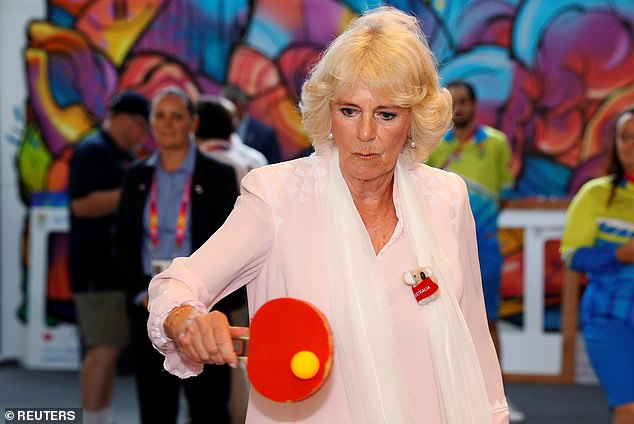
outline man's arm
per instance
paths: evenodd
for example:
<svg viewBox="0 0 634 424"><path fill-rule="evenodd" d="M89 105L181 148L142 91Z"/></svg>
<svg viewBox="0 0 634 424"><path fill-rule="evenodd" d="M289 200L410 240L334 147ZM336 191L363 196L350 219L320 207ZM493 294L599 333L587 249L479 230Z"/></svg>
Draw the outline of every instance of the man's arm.
<svg viewBox="0 0 634 424"><path fill-rule="evenodd" d="M121 193L121 189L114 189L110 190L105 190L93 191L82 197L76 198L71 201L71 208L73 215L79 218L97 218L114 214L117 210Z"/></svg>
<svg viewBox="0 0 634 424"><path fill-rule="evenodd" d="M92 219L107 216L116 213L121 193L120 188L111 188L107 177L110 173L107 169L109 161L105 161L104 157L107 153L101 145L86 143L78 146L71 157L69 175L69 192L71 213L76 217Z"/></svg>

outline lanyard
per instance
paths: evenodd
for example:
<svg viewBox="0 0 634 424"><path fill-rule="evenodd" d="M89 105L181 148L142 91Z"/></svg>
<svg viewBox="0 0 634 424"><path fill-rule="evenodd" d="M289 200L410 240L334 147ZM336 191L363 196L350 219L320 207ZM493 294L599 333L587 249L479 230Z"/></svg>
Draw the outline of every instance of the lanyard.
<svg viewBox="0 0 634 424"><path fill-rule="evenodd" d="M190 199L191 174L186 179L176 222L176 245L180 247L183 243L185 236L187 217L187 211ZM152 247L156 247L159 243L158 215L157 198L157 187L156 174L155 172L152 183L150 197L150 205L149 228L150 236Z"/></svg>
<svg viewBox="0 0 634 424"><path fill-rule="evenodd" d="M463 141L457 139L453 142L459 143L455 150L451 152L442 164L440 168L444 170L449 170L450 165L461 157L463 151L466 146L470 141L463 142Z"/></svg>
<svg viewBox="0 0 634 424"><path fill-rule="evenodd" d="M461 158L463 151L469 143L475 142L476 135L480 127L476 127L471 134L466 140L458 139L453 132L453 141L459 144L448 156L445 160L440 167L440 169L449 170L449 168L453 162ZM476 146L479 146L479 143L476 143Z"/></svg>

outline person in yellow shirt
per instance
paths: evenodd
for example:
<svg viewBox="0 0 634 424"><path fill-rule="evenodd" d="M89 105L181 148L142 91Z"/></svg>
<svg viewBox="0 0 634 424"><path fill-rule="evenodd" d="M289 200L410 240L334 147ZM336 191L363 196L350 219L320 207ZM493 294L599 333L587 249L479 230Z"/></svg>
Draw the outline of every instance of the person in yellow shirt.
<svg viewBox="0 0 634 424"><path fill-rule="evenodd" d="M613 422L617 424L634 422L634 368L631 363L634 356L634 106L619 115L616 120L615 141L609 175L593 179L584 184L573 199L568 209L561 247L562 256L568 268L588 274L588 284L581 301L581 321L587 351L593 367L607 396L609 405L613 410Z"/></svg>
<svg viewBox="0 0 634 424"><path fill-rule="evenodd" d="M499 246L497 221L500 209L500 200L506 196L512 187L513 179L511 168L512 155L506 136L497 129L477 123L475 117L477 102L475 91L472 85L462 80L455 80L446 85L451 94L453 105L453 127L444 137L428 159L426 164L459 174L467 184L472 211L475 219L479 259L488 325L496 350L500 355L500 347L497 326L500 292L501 274L503 259ZM522 422L525 418L524 414L517 410L509 403L511 422Z"/></svg>
<svg viewBox="0 0 634 424"><path fill-rule="evenodd" d="M453 119L453 128L447 133L426 162L432 166L457 173L462 176L467 184L471 206L475 221L479 255L487 317L492 336L499 353L499 347L496 325L498 307L502 260L497 233L497 220L500 208L500 200L512 187L513 179L510 166L511 160L511 152L505 135L500 131L488 126L477 124L475 120L476 100L475 91L469 83L460 80L449 83L447 87L452 96L454 112Z"/></svg>

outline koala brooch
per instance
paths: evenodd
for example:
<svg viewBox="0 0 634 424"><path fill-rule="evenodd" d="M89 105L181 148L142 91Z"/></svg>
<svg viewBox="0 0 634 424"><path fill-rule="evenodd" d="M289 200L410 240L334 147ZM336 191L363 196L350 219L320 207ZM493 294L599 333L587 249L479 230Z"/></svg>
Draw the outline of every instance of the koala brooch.
<svg viewBox="0 0 634 424"><path fill-rule="evenodd" d="M432 272L427 268L419 267L412 271L405 272L402 277L404 282L411 287L414 296L416 300L420 305L424 305L436 299L440 294L439 286L432 279Z"/></svg>

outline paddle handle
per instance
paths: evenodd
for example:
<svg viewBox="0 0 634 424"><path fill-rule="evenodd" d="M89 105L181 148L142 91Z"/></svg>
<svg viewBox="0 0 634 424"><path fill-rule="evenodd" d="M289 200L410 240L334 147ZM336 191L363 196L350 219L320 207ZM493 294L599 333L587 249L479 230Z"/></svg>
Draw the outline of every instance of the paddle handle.
<svg viewBox="0 0 634 424"><path fill-rule="evenodd" d="M234 350L239 357L243 358L247 357L249 337L248 332L246 335L235 338L232 339L233 345Z"/></svg>

